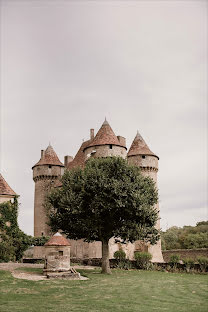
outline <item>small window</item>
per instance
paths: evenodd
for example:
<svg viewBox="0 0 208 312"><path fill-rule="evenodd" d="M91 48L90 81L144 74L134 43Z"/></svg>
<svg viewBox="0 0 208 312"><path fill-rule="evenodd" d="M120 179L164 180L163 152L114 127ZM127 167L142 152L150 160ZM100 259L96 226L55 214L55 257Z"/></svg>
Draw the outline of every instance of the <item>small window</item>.
<svg viewBox="0 0 208 312"><path fill-rule="evenodd" d="M49 165L49 169L50 168L53 166Z"/></svg>
<svg viewBox="0 0 208 312"><path fill-rule="evenodd" d="M110 149L112 149L112 144L110 144Z"/></svg>
<svg viewBox="0 0 208 312"><path fill-rule="evenodd" d="M145 159L147 157L144 155L142 155L142 158Z"/></svg>
<svg viewBox="0 0 208 312"><path fill-rule="evenodd" d="M59 251L59 256L63 256L63 251Z"/></svg>
<svg viewBox="0 0 208 312"><path fill-rule="evenodd" d="M44 232L42 232L41 235L44 236Z"/></svg>

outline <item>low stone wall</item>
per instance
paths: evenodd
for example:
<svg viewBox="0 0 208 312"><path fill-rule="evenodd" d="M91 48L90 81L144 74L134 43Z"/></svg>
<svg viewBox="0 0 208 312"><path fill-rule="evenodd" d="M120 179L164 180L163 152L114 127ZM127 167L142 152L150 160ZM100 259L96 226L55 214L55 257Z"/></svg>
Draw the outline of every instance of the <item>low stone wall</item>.
<svg viewBox="0 0 208 312"><path fill-rule="evenodd" d="M197 258L202 256L204 257L208 257L208 248L203 248L199 249L182 249L168 250L162 251L163 257L165 262L169 262L171 255L179 255L180 257L180 259L190 258L194 260L195 261L197 261Z"/></svg>

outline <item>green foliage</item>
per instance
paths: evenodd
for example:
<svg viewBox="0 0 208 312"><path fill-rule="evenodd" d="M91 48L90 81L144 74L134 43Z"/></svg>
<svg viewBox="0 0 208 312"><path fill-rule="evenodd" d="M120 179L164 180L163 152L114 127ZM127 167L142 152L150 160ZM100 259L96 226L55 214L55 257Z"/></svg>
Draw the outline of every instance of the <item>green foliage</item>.
<svg viewBox="0 0 208 312"><path fill-rule="evenodd" d="M196 224L196 226L185 226L181 228L175 226L170 228L165 232L161 232L162 249L164 250L179 249L189 249L204 248L208 248L208 221L201 221Z"/></svg>
<svg viewBox="0 0 208 312"><path fill-rule="evenodd" d="M179 263L180 259L180 255L174 254L176 255L171 255L170 258L169 263L174 264L175 264Z"/></svg>
<svg viewBox="0 0 208 312"><path fill-rule="evenodd" d="M123 260L127 259L126 258L126 254L123 250L119 250L114 253L114 258L120 261Z"/></svg>
<svg viewBox="0 0 208 312"><path fill-rule="evenodd" d="M13 203L7 202L0 204L0 258L0 262L15 261L19 261L22 257L24 252L31 244L32 237L27 235L22 231L20 230L17 222L18 210L18 202L16 197Z"/></svg>
<svg viewBox="0 0 208 312"><path fill-rule="evenodd" d="M31 245L38 246L44 246L44 244L51 238L48 236L41 236L39 237L33 237L31 240Z"/></svg>
<svg viewBox="0 0 208 312"><path fill-rule="evenodd" d="M151 268L151 264L150 262L152 258L152 255L148 252L135 252L134 257L136 261L136 265L138 269L142 269L146 270Z"/></svg>
<svg viewBox="0 0 208 312"><path fill-rule="evenodd" d="M206 272L208 269L208 257L201 257L203 256L199 257L198 256L197 260L200 266L200 268L202 272Z"/></svg>
<svg viewBox="0 0 208 312"><path fill-rule="evenodd" d="M155 227L158 217L158 213L154 206L157 202L158 198L157 190L155 184L151 178L142 176L138 167L129 165L126 160L118 157L108 157L104 158L89 159L84 169L78 168L70 171L66 171L62 178L62 188L52 190L48 197L47 205L49 210L50 226L54 232L60 229L71 239L84 239L87 241L102 241L103 246L108 246L108 242L111 237L120 237L123 242L133 242L136 240L143 240L152 244L156 243L159 238L159 232Z"/></svg>
<svg viewBox="0 0 208 312"><path fill-rule="evenodd" d="M190 268L191 270L194 266L194 260L190 258L184 258L183 260L183 264L184 262L186 272L190 272Z"/></svg>
<svg viewBox="0 0 208 312"><path fill-rule="evenodd" d="M49 195L48 200L50 211L50 224L54 232L61 228L68 237L75 239L85 238L87 241L100 240L108 240L112 237L119 237L125 241L133 241L141 239L155 243L159 238L159 233L154 227L158 218L158 214L154 206L158 199L157 191L154 183L152 179L141 175L139 168L128 165L126 161L118 157L107 157L105 158L90 159L83 170L79 168L71 171L66 171L62 179L63 186L59 189L53 190Z"/></svg>

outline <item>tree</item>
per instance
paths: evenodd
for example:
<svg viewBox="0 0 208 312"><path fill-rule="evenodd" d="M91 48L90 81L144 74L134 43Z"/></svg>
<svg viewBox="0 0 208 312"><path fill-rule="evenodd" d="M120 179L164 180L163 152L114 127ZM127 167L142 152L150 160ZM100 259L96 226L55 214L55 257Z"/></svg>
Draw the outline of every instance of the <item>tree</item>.
<svg viewBox="0 0 208 312"><path fill-rule="evenodd" d="M163 250L180 249L208 248L208 221L201 221L196 224L196 226L183 226L183 228L177 227L175 226L171 227L164 232L161 233L162 241L162 246Z"/></svg>
<svg viewBox="0 0 208 312"><path fill-rule="evenodd" d="M102 241L102 273L110 273L108 241L112 237L119 238L124 242L140 240L154 244L159 238L159 232L154 227L158 218L158 213L154 206L157 202L158 198L157 190L155 184L151 178L142 176L138 167L128 165L127 161L119 157L107 157L105 158L89 159L84 169L78 168L71 171L66 171L62 178L62 187L58 189L53 189L48 197L47 204L49 209L50 225L53 231L62 230L70 239L83 239L88 242L93 241Z"/></svg>

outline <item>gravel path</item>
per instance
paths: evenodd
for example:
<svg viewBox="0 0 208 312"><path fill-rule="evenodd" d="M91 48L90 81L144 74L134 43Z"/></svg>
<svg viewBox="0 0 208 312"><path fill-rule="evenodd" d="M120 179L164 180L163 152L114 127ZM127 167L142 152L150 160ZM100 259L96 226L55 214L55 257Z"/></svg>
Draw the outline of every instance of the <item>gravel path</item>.
<svg viewBox="0 0 208 312"><path fill-rule="evenodd" d="M42 264L21 263L16 263L11 262L7 263L0 263L0 270L10 271L14 278L15 277L16 278L30 280L35 281L44 280L48 280L47 277L42 275L42 273L34 272L22 272L18 270L15 269L20 268L43 268L44 265ZM73 266L73 268L78 269L93 269L96 267L86 266ZM81 276L81 280L84 280L88 278L82 277Z"/></svg>

